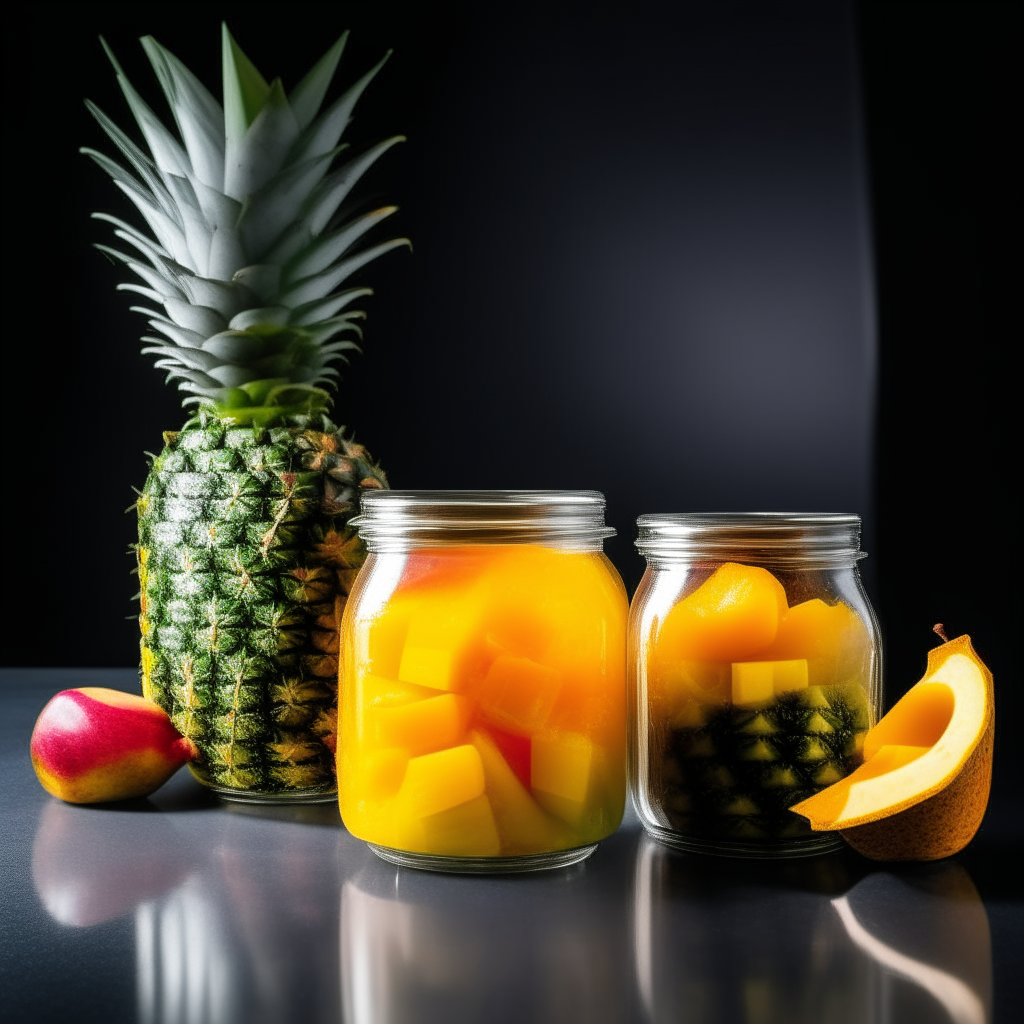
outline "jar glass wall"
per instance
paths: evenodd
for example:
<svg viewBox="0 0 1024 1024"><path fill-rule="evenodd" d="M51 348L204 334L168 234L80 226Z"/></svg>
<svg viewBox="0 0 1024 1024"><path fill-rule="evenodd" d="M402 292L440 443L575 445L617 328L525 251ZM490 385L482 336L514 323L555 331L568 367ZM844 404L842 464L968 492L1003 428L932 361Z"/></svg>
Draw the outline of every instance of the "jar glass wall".
<svg viewBox="0 0 1024 1024"><path fill-rule="evenodd" d="M604 498L596 492L381 492L365 495L357 525L370 553L346 607L343 636L338 765L341 814L348 829L386 859L408 866L455 871L523 871L580 861L621 822L625 796L625 641L627 602L621 579L600 548L612 531L604 525Z"/></svg>
<svg viewBox="0 0 1024 1024"><path fill-rule="evenodd" d="M877 719L882 702L879 629L858 575L860 519L853 515L721 514L642 515L637 545L649 564L631 607L629 631L630 715L630 778L637 809L646 830L657 839L683 849L737 856L802 856L838 846L835 834L812 832L807 822L787 808L848 775L860 762L864 734Z"/></svg>

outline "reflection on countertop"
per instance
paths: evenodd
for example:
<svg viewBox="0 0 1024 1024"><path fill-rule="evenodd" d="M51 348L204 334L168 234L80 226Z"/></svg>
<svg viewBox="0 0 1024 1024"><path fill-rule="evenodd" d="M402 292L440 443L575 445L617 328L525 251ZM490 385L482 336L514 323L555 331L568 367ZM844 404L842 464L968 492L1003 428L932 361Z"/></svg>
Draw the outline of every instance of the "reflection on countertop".
<svg viewBox="0 0 1024 1024"><path fill-rule="evenodd" d="M77 807L43 800L32 845L31 876L42 907L57 926L80 934L120 922L134 934L136 1019L147 1024L214 1024L343 1021L347 1024L429 1024L433 1022L647 1022L813 1024L987 1024L991 1021L992 959L988 916L966 867L955 861L881 869L850 853L779 863L722 860L674 853L641 834L634 817L588 861L569 869L526 876L469 878L415 872L385 864L342 828L335 807L269 808L218 805L186 778L156 799L118 807Z"/></svg>
<svg viewBox="0 0 1024 1024"><path fill-rule="evenodd" d="M633 922L637 984L646 1019L654 1024L685 1019L689 1022L747 1021L762 1024L886 1024L909 1021L919 1024L987 1024L991 1019L992 976L989 926L985 908L967 871L954 861L880 869L848 854L777 863L733 861L678 855L645 836L637 850Z"/></svg>
<svg viewBox="0 0 1024 1024"><path fill-rule="evenodd" d="M548 1024L570 1021L616 1024L632 1017L632 985L627 927L628 904L607 891L602 869L589 861L563 870L508 878L450 878L395 868L382 862L370 865L343 885L341 904L341 970L345 1024L402 1024L406 1022L515 1021Z"/></svg>

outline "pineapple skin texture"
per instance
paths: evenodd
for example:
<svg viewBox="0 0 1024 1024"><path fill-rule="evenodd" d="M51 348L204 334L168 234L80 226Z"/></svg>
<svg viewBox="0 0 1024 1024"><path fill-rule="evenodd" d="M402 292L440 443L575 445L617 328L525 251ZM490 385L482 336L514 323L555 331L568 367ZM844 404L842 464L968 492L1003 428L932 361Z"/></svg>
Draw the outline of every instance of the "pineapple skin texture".
<svg viewBox="0 0 1024 1024"><path fill-rule="evenodd" d="M204 785L256 794L295 795L335 791L339 628L346 599L366 551L348 521L357 512L360 489L388 487L385 477L363 448L324 418L319 429L238 427L211 414L201 414L179 432L165 434L166 446L153 462L138 503L139 541L136 550L140 583L141 669L143 693L165 709L176 728L199 748L190 770Z"/></svg>
<svg viewBox="0 0 1024 1024"><path fill-rule="evenodd" d="M834 781L849 774L862 762L861 743L871 723L867 698L858 679L845 684L817 687L777 697L759 709L726 706L712 713L705 725L697 728L668 728L662 742L660 765L663 810L672 829L696 837L751 842L808 838L814 834L807 822L787 809L793 804L824 789ZM807 702L807 694L821 695L818 701Z"/></svg>

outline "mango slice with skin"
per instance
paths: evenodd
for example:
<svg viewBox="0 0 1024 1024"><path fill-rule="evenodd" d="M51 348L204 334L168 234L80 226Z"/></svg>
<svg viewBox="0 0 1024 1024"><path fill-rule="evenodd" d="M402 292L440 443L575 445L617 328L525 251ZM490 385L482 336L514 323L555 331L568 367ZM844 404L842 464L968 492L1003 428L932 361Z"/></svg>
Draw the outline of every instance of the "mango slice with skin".
<svg viewBox="0 0 1024 1024"><path fill-rule="evenodd" d="M657 646L659 653L671 661L684 660L742 662L757 656L773 642L788 608L784 588L770 572L760 567L725 562L694 591L675 605L666 617L658 635Z"/></svg>
<svg viewBox="0 0 1024 1024"><path fill-rule="evenodd" d="M864 743L865 763L851 775L790 809L808 819L814 831L837 830L859 852L875 860L935 860L961 851L975 835L986 810L991 781L994 728L993 676L974 651L968 636L962 636L930 651L926 674L867 735Z"/></svg>

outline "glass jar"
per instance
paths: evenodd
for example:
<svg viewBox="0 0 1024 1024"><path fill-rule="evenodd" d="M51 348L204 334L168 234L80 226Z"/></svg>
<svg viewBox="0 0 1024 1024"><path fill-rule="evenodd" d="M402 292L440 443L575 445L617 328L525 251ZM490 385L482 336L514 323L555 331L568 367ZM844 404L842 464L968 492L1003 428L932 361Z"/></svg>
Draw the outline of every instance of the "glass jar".
<svg viewBox="0 0 1024 1024"><path fill-rule="evenodd" d="M848 775L860 762L864 735L877 719L881 705L880 631L858 575L860 517L840 514L714 513L640 516L637 546L649 565L632 603L629 628L630 778L636 806L644 826L653 837L682 850L752 857L804 856L839 847L836 834L812 832L807 821L787 808Z"/></svg>
<svg viewBox="0 0 1024 1024"><path fill-rule="evenodd" d="M346 827L385 860L411 867L462 872L522 871L567 865L583 859L621 822L625 796L625 641L627 601L622 581L602 550L602 540L615 532L604 525L604 496L592 491L377 492L362 495L362 515L354 521L370 552L347 604L343 624L338 761L340 808Z"/></svg>

